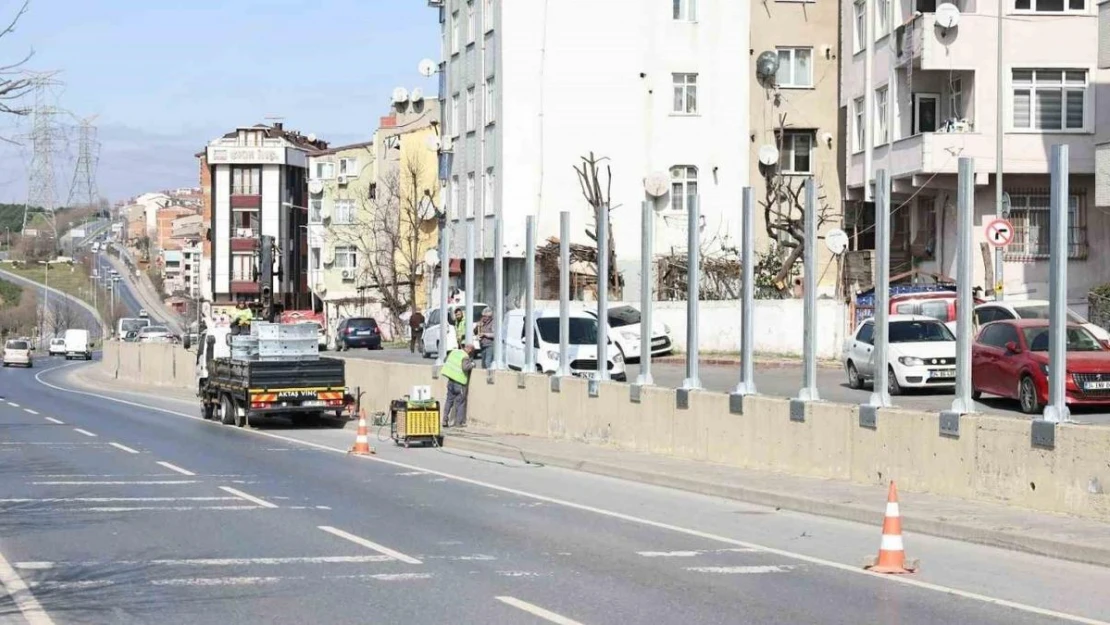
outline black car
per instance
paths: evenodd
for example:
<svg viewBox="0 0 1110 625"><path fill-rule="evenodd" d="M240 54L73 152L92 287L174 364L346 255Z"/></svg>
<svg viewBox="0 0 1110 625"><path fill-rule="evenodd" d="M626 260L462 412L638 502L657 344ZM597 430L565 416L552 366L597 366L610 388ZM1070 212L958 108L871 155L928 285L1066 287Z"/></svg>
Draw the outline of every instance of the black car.
<svg viewBox="0 0 1110 625"><path fill-rule="evenodd" d="M375 319L370 317L353 317L342 320L337 328L336 341L336 348L340 351L353 348L382 349L382 339L379 327Z"/></svg>

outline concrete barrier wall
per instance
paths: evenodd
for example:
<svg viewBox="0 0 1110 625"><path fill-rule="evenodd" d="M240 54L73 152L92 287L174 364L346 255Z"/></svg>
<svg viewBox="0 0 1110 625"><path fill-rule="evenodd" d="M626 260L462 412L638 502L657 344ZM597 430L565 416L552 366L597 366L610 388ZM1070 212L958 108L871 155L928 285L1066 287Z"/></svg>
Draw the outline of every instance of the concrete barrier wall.
<svg viewBox="0 0 1110 625"><path fill-rule="evenodd" d="M858 406L820 402L807 405L803 421L790 420L790 400L759 396L745 398L742 415L730 413L728 395L701 391L690 393L688 408L677 407L675 390L656 387L643 388L639 403L631 402L629 385L602 383L596 396L590 396L585 380L564 378L559 392L552 391L549 377L496 371L487 382L487 372L478 370L471 384L470 421L499 432L574 441L621 449L809 477L882 485L894 478L904 490L995 502L1110 521L1110 500L1103 490L1110 485L1110 428L1068 424L1056 425L1054 448L1033 447L1030 420L988 415L967 415L960 420L958 436L940 436L938 414L900 409L880 409L874 428L860 426ZM107 343L100 367L119 378L146 384L192 389L194 355L175 346ZM444 397L444 380L432 378L432 366L347 359L348 386L361 389L367 412L386 411L390 400L407 394L413 385L430 385L437 396Z"/></svg>

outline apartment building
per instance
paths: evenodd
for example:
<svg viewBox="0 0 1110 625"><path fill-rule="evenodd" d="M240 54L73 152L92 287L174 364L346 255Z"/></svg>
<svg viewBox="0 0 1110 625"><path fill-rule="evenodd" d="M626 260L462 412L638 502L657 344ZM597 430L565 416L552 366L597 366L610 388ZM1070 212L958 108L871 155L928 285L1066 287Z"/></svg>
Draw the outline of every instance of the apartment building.
<svg viewBox="0 0 1110 625"><path fill-rule="evenodd" d="M156 216L156 233L154 239L157 250L179 250L181 245L174 232L175 223L180 218L195 214L194 210L182 206L172 205L158 210Z"/></svg>
<svg viewBox="0 0 1110 625"><path fill-rule="evenodd" d="M439 71L444 157L440 175L445 182L452 258L465 253L465 220L474 219L479 276L476 281L477 299L493 300L494 215L503 217L507 304L518 304L523 291L523 264L526 215L536 215L539 242L558 235L559 212L572 211L572 243L591 244L586 231L594 228L592 211L583 197L575 169L589 153L605 158L600 171L611 169L610 201L618 269L625 280L624 296L638 297L642 202L653 201L656 237L655 255L686 250L687 206L700 197L702 237L711 248L737 244L740 190L749 180L748 113L750 84L749 39L750 4L726 0L655 0L630 4L621 0L428 0L437 11L442 34L442 60ZM645 179L670 181L668 192L657 198L645 192Z"/></svg>
<svg viewBox="0 0 1110 625"><path fill-rule="evenodd" d="M794 243L792 223L803 215L793 198L806 182L812 180L818 185L820 234L842 225L841 171L844 162L841 153L842 132L838 101L840 56L838 48L840 7L832 2L777 2L751 2L751 59L771 51L777 57L777 70L773 78L761 79L756 72L751 75L750 111L749 175L757 206L755 219L757 248L768 251L774 242ZM819 287L825 291L836 290L836 259L823 244L816 247L818 259ZM777 166L763 166L758 159L759 149L769 145L774 146L780 155ZM778 246L784 257L789 256L790 247Z"/></svg>
<svg viewBox="0 0 1110 625"><path fill-rule="evenodd" d="M1104 105L1106 73L1099 69L1095 0L962 0L953 3L958 14L932 0L843 0L841 104L848 119L845 222L853 246L847 271L859 282L869 282L870 250L874 249L873 179L876 170L884 169L892 176L892 274L914 269L954 276L956 249L956 176L959 157L972 157L975 165L975 282L989 294L994 290L992 257L982 227L996 216L996 187L1001 183L1003 213L1015 228L1014 240L1003 250L1003 287L1005 297L1046 297L1048 292L1049 169L1051 146L1065 143L1070 149L1069 301L1083 308L1089 287L1105 282L1110 250L1106 243L1110 217L1095 208L1095 129L1107 125L1110 110ZM1003 155L1000 182L995 154L1000 140ZM1001 64L998 57L1001 24Z"/></svg>
<svg viewBox="0 0 1110 625"><path fill-rule="evenodd" d="M307 282L308 248L306 240L308 189L308 154L327 149L327 143L285 128L280 123L239 128L209 143L204 154L211 178L211 218L208 237L211 244L210 267L211 302L226 305L240 301L259 302L262 285L257 278L260 235L274 236L276 248L272 292L277 310L306 308L311 305Z"/></svg>

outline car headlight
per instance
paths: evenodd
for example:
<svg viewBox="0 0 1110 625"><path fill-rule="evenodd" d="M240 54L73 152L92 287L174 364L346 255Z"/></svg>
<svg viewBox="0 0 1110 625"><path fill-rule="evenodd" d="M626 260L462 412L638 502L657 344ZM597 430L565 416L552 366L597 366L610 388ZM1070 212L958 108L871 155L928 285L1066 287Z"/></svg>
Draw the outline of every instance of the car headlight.
<svg viewBox="0 0 1110 625"><path fill-rule="evenodd" d="M902 364L906 366L922 366L925 364L923 359L915 357L905 357L899 357L898 361Z"/></svg>
<svg viewBox="0 0 1110 625"><path fill-rule="evenodd" d="M640 339L640 335L632 331L623 331L619 333L621 337L628 341L636 341Z"/></svg>
<svg viewBox="0 0 1110 625"><path fill-rule="evenodd" d="M664 332L669 335L671 334L671 328L665 322L663 325Z"/></svg>
<svg viewBox="0 0 1110 625"><path fill-rule="evenodd" d="M1042 373L1047 376L1050 372L1048 364L1041 363L1040 366Z"/></svg>
<svg viewBox="0 0 1110 625"><path fill-rule="evenodd" d="M614 363L622 363L624 362L624 358L620 352L619 351L613 355L613 359Z"/></svg>
<svg viewBox="0 0 1110 625"><path fill-rule="evenodd" d="M559 352L557 351L547 351L546 354L548 358L556 361L557 363L559 360Z"/></svg>

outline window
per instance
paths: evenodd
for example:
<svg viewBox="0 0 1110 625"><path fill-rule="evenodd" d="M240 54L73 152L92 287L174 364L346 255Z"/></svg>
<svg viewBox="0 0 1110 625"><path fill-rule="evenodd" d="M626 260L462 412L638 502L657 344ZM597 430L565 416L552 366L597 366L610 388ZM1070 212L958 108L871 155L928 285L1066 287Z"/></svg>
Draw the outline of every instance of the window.
<svg viewBox="0 0 1110 625"><path fill-rule="evenodd" d="M1013 125L1015 129L1043 130L1052 131L1084 129L1086 117L1086 100L1088 88L1088 70L1035 69L1015 69L1012 73Z"/></svg>
<svg viewBox="0 0 1110 625"><path fill-rule="evenodd" d="M460 218L460 198L459 181L458 176L454 176L450 185L450 211L452 219L456 219Z"/></svg>
<svg viewBox="0 0 1110 625"><path fill-rule="evenodd" d="M322 210L322 206L323 200L320 198L311 198L309 201L309 209L308 220L310 224L317 224L322 223L323 219Z"/></svg>
<svg viewBox="0 0 1110 625"><path fill-rule="evenodd" d="M957 120L963 120L965 116L962 83L962 78L958 77L953 77L950 82L949 89L949 102L951 117Z"/></svg>
<svg viewBox="0 0 1110 625"><path fill-rule="evenodd" d="M467 41L469 45L475 43L476 33L475 8L474 2L472 1L467 3Z"/></svg>
<svg viewBox="0 0 1110 625"><path fill-rule="evenodd" d="M457 54L460 50L460 41L461 37L460 26L460 21L458 12L457 11L452 14L450 38L451 38L451 48L452 54Z"/></svg>
<svg viewBox="0 0 1110 625"><path fill-rule="evenodd" d="M888 107L888 87L883 87L875 90L875 145L886 144L889 140L889 130L887 117Z"/></svg>
<svg viewBox="0 0 1110 625"><path fill-rule="evenodd" d="M337 269L358 269L358 252L356 246L346 245L334 247L334 267Z"/></svg>
<svg viewBox="0 0 1110 625"><path fill-rule="evenodd" d="M485 125L493 124L495 117L495 84L493 78L488 78L485 84L484 91L483 113L484 115Z"/></svg>
<svg viewBox="0 0 1110 625"><path fill-rule="evenodd" d="M1006 251L1006 255L1035 259L1048 257L1050 252L1050 194L1047 190L1020 192L1009 191L1011 208L1010 221L1014 228L1014 236ZM1087 248L1085 214L1081 209L1083 199L1077 194L1069 195L1068 210L1068 259L1085 259L1087 255Z"/></svg>
<svg viewBox="0 0 1110 625"><path fill-rule="evenodd" d="M697 113L697 73L673 73L674 101L673 112L680 114L688 114L692 115Z"/></svg>
<svg viewBox="0 0 1110 625"><path fill-rule="evenodd" d="M673 0L673 19L679 21L696 21L697 15L696 11L697 7L697 0Z"/></svg>
<svg viewBox="0 0 1110 625"><path fill-rule="evenodd" d="M467 89L466 96L466 128L467 132L475 132L477 119L475 87L471 87Z"/></svg>
<svg viewBox="0 0 1110 625"><path fill-rule="evenodd" d="M855 23L854 34L854 50L857 54L866 48L866 3L862 0L857 0L854 5L854 19Z"/></svg>
<svg viewBox="0 0 1110 625"><path fill-rule="evenodd" d="M863 151L865 144L865 101L862 97L854 100L853 106L854 126L854 140L853 147L855 152Z"/></svg>
<svg viewBox="0 0 1110 625"><path fill-rule="evenodd" d="M318 247L311 247L310 250L310 268L315 271L319 271L322 265L321 260L321 249Z"/></svg>
<svg viewBox="0 0 1110 625"><path fill-rule="evenodd" d="M876 40L879 40L890 33L891 15L891 0L875 0L876 22Z"/></svg>
<svg viewBox="0 0 1110 625"><path fill-rule="evenodd" d="M466 193L465 200L466 204L465 213L466 217L470 218L474 217L475 199L475 177L474 173L468 173L466 181Z"/></svg>
<svg viewBox="0 0 1110 625"><path fill-rule="evenodd" d="M338 225L348 225L354 223L355 213L355 209L354 200L350 199L337 199L334 204L334 210L332 223Z"/></svg>
<svg viewBox="0 0 1110 625"><path fill-rule="evenodd" d="M459 134L459 94L454 94L451 99L448 123L453 136L457 137Z"/></svg>
<svg viewBox="0 0 1110 625"><path fill-rule="evenodd" d="M811 131L784 131L782 138L782 149L780 155L780 171L785 174L813 174L812 163L812 153L815 133Z"/></svg>
<svg viewBox="0 0 1110 625"><path fill-rule="evenodd" d="M341 158L339 162L339 175L356 177L359 173L358 164L358 160L355 158Z"/></svg>
<svg viewBox="0 0 1110 625"><path fill-rule="evenodd" d="M694 207L698 194L697 167L685 165L673 166L671 172L672 185L671 190L671 209L677 211L689 210Z"/></svg>
<svg viewBox="0 0 1110 625"><path fill-rule="evenodd" d="M232 186L231 195L259 195L261 192L261 168L257 167L243 167L233 166L231 169Z"/></svg>
<svg viewBox="0 0 1110 625"><path fill-rule="evenodd" d="M1015 0L1015 9L1021 11L1056 13L1065 12L1086 12L1086 0Z"/></svg>
<svg viewBox="0 0 1110 625"><path fill-rule="evenodd" d="M317 161L315 164L312 174L314 179L318 179L325 180L334 178L335 174L335 164L331 162Z"/></svg>
<svg viewBox="0 0 1110 625"><path fill-rule="evenodd" d="M256 209L233 209L232 214L232 223L234 230L233 235L237 238L252 238L259 235L260 229L259 211Z"/></svg>
<svg viewBox="0 0 1110 625"><path fill-rule="evenodd" d="M483 11L483 21L484 31L487 32L493 30L493 13L494 9L493 4L493 0L484 0Z"/></svg>
<svg viewBox="0 0 1110 625"><path fill-rule="evenodd" d="M494 206L494 196L495 198L494 185L495 180L492 167L484 174L483 185L483 209L485 215L492 215L495 213Z"/></svg>
<svg viewBox="0 0 1110 625"><path fill-rule="evenodd" d="M858 330L856 340L865 344L873 344L874 338L874 322L864 322Z"/></svg>
<svg viewBox="0 0 1110 625"><path fill-rule="evenodd" d="M779 61L779 67L776 76L776 83L779 87L792 88L807 88L813 86L812 56L812 48L780 48L777 50Z"/></svg>
<svg viewBox="0 0 1110 625"><path fill-rule="evenodd" d="M232 253L231 281L250 282L255 282L254 269L254 253L247 252L247 253Z"/></svg>

